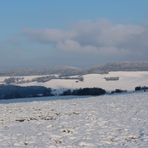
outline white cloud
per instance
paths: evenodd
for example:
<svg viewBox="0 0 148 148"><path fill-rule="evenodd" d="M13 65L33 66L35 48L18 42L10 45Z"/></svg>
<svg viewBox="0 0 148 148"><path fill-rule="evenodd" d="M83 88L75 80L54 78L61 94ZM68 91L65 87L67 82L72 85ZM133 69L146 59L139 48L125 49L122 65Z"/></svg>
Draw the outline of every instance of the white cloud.
<svg viewBox="0 0 148 148"><path fill-rule="evenodd" d="M142 25L124 24L115 24L108 21L86 21L84 22L78 23L74 25L69 29L65 30L55 29L44 29L40 30L32 29L28 29L24 31L25 35L30 39L43 44L51 44L57 48L60 49L69 51L86 52L93 52L105 55L125 55L132 54L132 52L147 54L148 54L148 41L147 43L148 35L148 29L147 27Z"/></svg>

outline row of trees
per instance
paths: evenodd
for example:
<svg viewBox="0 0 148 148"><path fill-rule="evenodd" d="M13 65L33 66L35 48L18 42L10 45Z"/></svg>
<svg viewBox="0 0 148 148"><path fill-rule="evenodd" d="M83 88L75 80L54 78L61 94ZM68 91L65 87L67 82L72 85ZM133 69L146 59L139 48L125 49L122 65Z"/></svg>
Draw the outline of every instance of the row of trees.
<svg viewBox="0 0 148 148"><path fill-rule="evenodd" d="M33 86L23 87L11 85L0 85L0 99L7 99L20 98L35 97L48 96L52 96L51 89L49 88L44 87L40 86Z"/></svg>
<svg viewBox="0 0 148 148"><path fill-rule="evenodd" d="M50 88L48 88L41 86L29 86L25 87L10 85L0 85L0 99L6 99L21 98L36 97L49 96L53 96L52 91ZM83 96L88 96L86 95L92 96L96 96L103 95L107 93L104 89L100 88L82 88L78 89L70 90L71 89L66 90L61 94L59 95L66 96L70 95ZM135 91L148 91L148 87L144 86L145 87L141 87L137 86L139 87L135 87ZM127 92L126 90L117 89L115 90L110 92L109 94L111 94Z"/></svg>
<svg viewBox="0 0 148 148"><path fill-rule="evenodd" d="M63 92L62 95L75 95L84 96L88 95L93 96L103 95L107 93L106 92L104 89L100 88L79 88L81 89L70 90L70 89Z"/></svg>
<svg viewBox="0 0 148 148"><path fill-rule="evenodd" d="M135 91L148 91L148 87L146 86L140 87L142 86L137 86L139 87L135 87Z"/></svg>
<svg viewBox="0 0 148 148"><path fill-rule="evenodd" d="M6 99L21 98L36 97L49 96L53 96L52 91L50 88L48 88L41 86L30 86L24 87L12 85L0 85L0 99ZM103 89L99 88L81 88L83 89L79 88L81 89L69 90L64 91L62 94L59 95L70 95L85 96L89 95L91 96L95 96L107 94L105 93L107 92Z"/></svg>

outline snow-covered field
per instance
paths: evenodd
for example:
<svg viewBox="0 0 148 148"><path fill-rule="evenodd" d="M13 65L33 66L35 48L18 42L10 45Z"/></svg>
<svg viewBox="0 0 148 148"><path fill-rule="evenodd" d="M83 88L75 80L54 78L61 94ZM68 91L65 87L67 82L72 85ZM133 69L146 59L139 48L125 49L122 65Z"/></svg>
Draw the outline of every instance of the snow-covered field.
<svg viewBox="0 0 148 148"><path fill-rule="evenodd" d="M106 90L113 90L117 89L130 90L135 90L133 89L137 86L148 86L148 71L143 71L129 72L131 71L124 72L121 71L117 72L111 72L107 74L91 74L83 75L84 80L82 81L73 80L67 79L53 79L43 83L34 81L35 82L30 82L19 84L16 85L27 86L36 85L48 87L55 89L61 90L66 88L67 89L71 89L89 87L98 87L102 88ZM41 77L43 76L24 76L24 80L27 81L27 80L30 81L35 78ZM119 80L115 81L106 81L104 78L106 77L119 77ZM0 82L1 84L4 83L4 79L9 78L7 77L0 77Z"/></svg>
<svg viewBox="0 0 148 148"><path fill-rule="evenodd" d="M96 97L85 97L81 98L77 97L69 98L65 99L59 98L51 100L50 98L41 98L14 100L10 100L0 101L0 148L45 148L103 148L107 148L111 147L118 148L146 148L148 145L148 93L147 92L143 93L133 93L118 95L108 95Z"/></svg>

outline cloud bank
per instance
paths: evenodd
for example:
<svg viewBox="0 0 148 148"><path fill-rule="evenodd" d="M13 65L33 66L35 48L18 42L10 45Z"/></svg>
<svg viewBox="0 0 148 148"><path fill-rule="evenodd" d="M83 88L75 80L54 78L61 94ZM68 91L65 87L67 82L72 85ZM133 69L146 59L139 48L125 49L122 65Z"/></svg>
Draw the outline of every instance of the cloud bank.
<svg viewBox="0 0 148 148"><path fill-rule="evenodd" d="M54 29L50 28L46 29L25 29L24 32L23 32L28 39L42 44L48 44L52 45L58 49L69 51L78 52L84 52L97 53L103 55L110 55L114 56L116 55L123 56L135 54L142 56L146 56L146 53L148 56L148 27L144 25L124 24L119 24L113 23L109 21L86 21L75 24L67 29Z"/></svg>

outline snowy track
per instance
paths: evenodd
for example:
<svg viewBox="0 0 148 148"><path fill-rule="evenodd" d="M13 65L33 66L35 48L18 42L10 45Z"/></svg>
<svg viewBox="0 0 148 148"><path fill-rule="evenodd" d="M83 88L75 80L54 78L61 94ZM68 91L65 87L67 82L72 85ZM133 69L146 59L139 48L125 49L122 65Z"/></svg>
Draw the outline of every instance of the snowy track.
<svg viewBox="0 0 148 148"><path fill-rule="evenodd" d="M41 101L26 102L14 103L10 103L7 101L0 102L0 148L44 148L82 148L80 147L89 148L104 148L113 147L117 148L122 147L128 148L126 147L134 148L132 147L146 148L148 145L148 93L137 93L133 94L116 95L95 97L93 97L76 99Z"/></svg>

